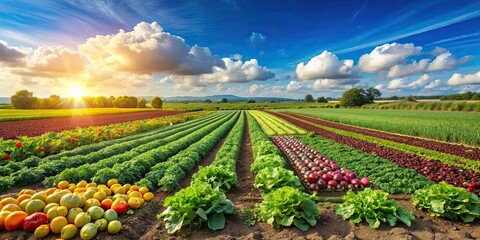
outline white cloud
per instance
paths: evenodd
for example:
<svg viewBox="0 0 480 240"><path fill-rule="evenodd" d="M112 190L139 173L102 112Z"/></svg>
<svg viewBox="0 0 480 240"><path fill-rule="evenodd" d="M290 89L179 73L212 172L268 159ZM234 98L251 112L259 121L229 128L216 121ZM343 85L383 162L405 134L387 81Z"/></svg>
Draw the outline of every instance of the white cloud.
<svg viewBox="0 0 480 240"><path fill-rule="evenodd" d="M428 67L427 66L426 72L430 72L446 70L451 70L455 68L459 65L467 62L468 61L472 59L472 56L465 56L458 60L449 52L446 52L439 55L432 61Z"/></svg>
<svg viewBox="0 0 480 240"><path fill-rule="evenodd" d="M431 89L436 88L442 86L442 82L441 81L437 79L437 80L434 81L429 83L429 84L424 87L424 89Z"/></svg>
<svg viewBox="0 0 480 240"><path fill-rule="evenodd" d="M182 75L192 75L206 73L211 73L213 67L224 67L224 63L217 57L212 55L208 48L197 46L189 47L182 38L163 31L163 29L158 23L154 22L150 24L142 22L134 27L133 31L127 32L120 30L117 34L109 35L98 35L93 38L89 38L86 43L79 46L80 51L92 64L103 65L117 71L130 72L142 74L150 74L155 72Z"/></svg>
<svg viewBox="0 0 480 240"><path fill-rule="evenodd" d="M359 80L355 79L318 79L320 80L316 80L314 84L312 85L312 89L317 90L335 90L348 89L352 87L353 87L360 82Z"/></svg>
<svg viewBox="0 0 480 240"><path fill-rule="evenodd" d="M379 90L383 90L385 86L383 84L379 84L374 87L375 88Z"/></svg>
<svg viewBox="0 0 480 240"><path fill-rule="evenodd" d="M410 64L404 65L396 65L390 68L388 72L387 77L392 78L397 78L409 76L420 72L424 72L430 64L430 60L428 59L422 59L419 61L414 61Z"/></svg>
<svg viewBox="0 0 480 240"><path fill-rule="evenodd" d="M249 93L252 94L256 93L260 91L267 91L272 88L271 87L270 85L260 85L254 84L250 86L248 90Z"/></svg>
<svg viewBox="0 0 480 240"><path fill-rule="evenodd" d="M480 71L476 72L478 73L471 74L467 74L465 75L457 73L454 73L447 82L448 85L459 85L476 84L480 84Z"/></svg>
<svg viewBox="0 0 480 240"><path fill-rule="evenodd" d="M327 51L323 51L321 54L316 56L309 60L306 65L304 62L299 63L296 68L296 74L299 80L310 80L324 78L334 79L349 78L356 76L356 72L353 66L354 62L353 60L339 60L336 55Z"/></svg>
<svg viewBox="0 0 480 240"><path fill-rule="evenodd" d="M428 88L431 88L438 84L440 84L440 80L434 80L434 78L427 74L424 74L421 76L416 80L412 82L408 83L406 83L408 79L407 77L400 78L392 80L388 83L387 88L388 89L409 89L413 90L423 88L427 88L426 86L430 86Z"/></svg>
<svg viewBox="0 0 480 240"><path fill-rule="evenodd" d="M0 40L0 66L3 65L13 67L21 66L25 64L25 58L27 54L25 49L23 49L15 47L10 47L7 42L3 41Z"/></svg>
<svg viewBox="0 0 480 240"><path fill-rule="evenodd" d="M197 75L170 75L160 80L161 83L172 82L177 85L181 85L183 89L198 87L202 88L210 84L229 83L242 83L254 81L264 81L274 77L273 73L265 67L259 66L257 59L252 59L244 62L240 61L234 61L229 58L222 58L226 67L225 69L214 67L213 72L214 73Z"/></svg>
<svg viewBox="0 0 480 240"><path fill-rule="evenodd" d="M261 33L256 32L252 32L249 38L249 41L252 43L258 43L263 42L267 39L266 35L265 35Z"/></svg>
<svg viewBox="0 0 480 240"><path fill-rule="evenodd" d="M435 47L435 49L430 52L433 56L437 56L442 54L445 53L450 52L446 49L441 47Z"/></svg>
<svg viewBox="0 0 480 240"><path fill-rule="evenodd" d="M237 54L230 55L230 58L234 60L242 60L243 56L241 54L235 53Z"/></svg>
<svg viewBox="0 0 480 240"><path fill-rule="evenodd" d="M308 89L309 88L298 81L292 81L287 85L286 90L292 92Z"/></svg>
<svg viewBox="0 0 480 240"><path fill-rule="evenodd" d="M419 54L423 47L417 47L410 43L405 44L393 43L390 44L385 44L381 46L378 46L368 54L365 54L360 57L358 65L360 69L364 72L376 72L388 69L398 64L404 63L406 59L410 56Z"/></svg>

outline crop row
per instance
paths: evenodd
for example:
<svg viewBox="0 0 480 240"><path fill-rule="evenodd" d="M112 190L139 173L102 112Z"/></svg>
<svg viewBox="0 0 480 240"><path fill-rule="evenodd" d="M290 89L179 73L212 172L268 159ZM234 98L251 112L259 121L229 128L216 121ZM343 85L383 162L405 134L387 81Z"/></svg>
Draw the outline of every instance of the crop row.
<svg viewBox="0 0 480 240"><path fill-rule="evenodd" d="M93 158L96 153L92 153L86 156L88 160L78 167L74 168L67 168L56 175L48 178L44 180L44 185L51 186L63 180L73 182L79 179L90 179L94 177L99 170L112 167L117 164L130 160L136 157L144 156L148 156L157 149L171 142L186 136L200 129L226 117L225 113L214 115L204 118L200 121L196 121L192 123L181 125L183 126L178 125L175 129L157 135L156 139L139 145L129 151L125 151L122 153L118 152L117 154L109 155L99 159ZM79 159L83 158L83 156L77 156L70 158L73 159L77 158Z"/></svg>
<svg viewBox="0 0 480 240"><path fill-rule="evenodd" d="M357 174L344 167L339 166L337 163L314 149L307 146L296 138L292 136L276 136L271 139L287 157L294 169L303 181L308 187L309 190L313 191L330 190L328 191L336 190L338 191L363 187L367 187L370 182L366 176L360 180L357 178Z"/></svg>
<svg viewBox="0 0 480 240"><path fill-rule="evenodd" d="M20 161L33 156L43 157L56 154L66 150L74 149L82 146L105 141L122 138L128 136L148 131L173 124L187 121L194 118L208 114L208 112L198 112L196 113L189 113L150 119L138 120L107 125L105 126L94 126L83 128L78 128L71 130L67 130L60 132L48 132L39 136L33 137L19 136L18 140L5 140L0 137L0 158L9 161L1 161L0 165L4 165L11 161Z"/></svg>
<svg viewBox="0 0 480 240"><path fill-rule="evenodd" d="M275 113L276 115L301 127L307 130L312 131L321 136L349 146L387 159L402 167L414 169L419 173L436 182L444 181L458 187L467 187L469 182L480 183L480 175L472 170L466 170L453 166L444 164L438 161L430 161L415 154L411 154L385 147L366 141L342 135L317 127L312 123L308 123L292 117ZM478 195L480 194L480 189L473 189L473 192Z"/></svg>
<svg viewBox="0 0 480 240"><path fill-rule="evenodd" d="M255 118L255 119L260 125L260 126L267 136L282 135L307 134L304 130L296 126L278 118L268 113L256 110L252 110L248 112Z"/></svg>
<svg viewBox="0 0 480 240"><path fill-rule="evenodd" d="M475 146L480 146L480 124L471 124L477 122L480 117L480 113L457 112L439 111L424 111L392 110L388 111L382 110L356 109L330 109L325 108L321 109L295 109L281 110L322 119L357 126L384 131L428 138L447 142L462 143Z"/></svg>
<svg viewBox="0 0 480 240"><path fill-rule="evenodd" d="M141 180L137 182L137 185L142 186L151 186L158 187L164 191L172 191L178 189L180 183L208 153L212 149L213 149L220 139L228 133L237 120L240 113L238 112L227 121L213 130L210 130L205 133L202 138L198 139L195 143L190 143L184 150L162 162L159 162L153 166L149 172Z"/></svg>
<svg viewBox="0 0 480 240"><path fill-rule="evenodd" d="M211 230L223 229L225 224L225 218L224 214L233 214L233 203L227 199L224 193L237 184L237 176L235 172L236 161L239 153L242 141L245 119L243 111L237 122L228 135L211 165L206 167L200 167L199 171L193 175L191 185L181 190L174 195L166 198L163 206L168 208L156 217L163 218L168 233L172 233L180 229L185 226L201 227L205 222ZM178 221L181 217L182 221Z"/></svg>
<svg viewBox="0 0 480 240"><path fill-rule="evenodd" d="M69 151L66 151L56 155L52 155L44 158L43 159L35 156L28 158L20 162L10 162L4 166L0 166L0 176L8 176L24 168L31 168L40 165L49 164L56 165L58 160L73 159L72 162L81 163L83 162L90 163L94 162L129 151L135 151L136 148L152 141L164 138L182 130L185 130L205 121L209 121L209 117L190 121L189 122L157 129L149 132L130 136L125 138L83 146ZM141 152L146 151L146 149L139 148L137 152ZM111 142L115 142L112 145Z"/></svg>
<svg viewBox="0 0 480 240"><path fill-rule="evenodd" d="M302 136L297 136L301 141L319 151L342 166L343 166L357 173L362 176L368 176L374 186L378 186L383 190L389 193L412 193L416 190L432 184L434 183L424 176L411 169L400 167L386 159L366 153L360 150L355 149L328 139L317 136L312 137Z"/></svg>
<svg viewBox="0 0 480 240"><path fill-rule="evenodd" d="M407 153L416 155L425 159L435 161L439 161L445 164L451 165L459 167L463 169L470 169L477 172L480 172L480 161L473 160L447 154L419 147L401 143L394 142L382 139L348 131L326 126L312 122L311 121L298 118L302 121L305 121L318 127L332 132L346 136L365 141L384 147Z"/></svg>
<svg viewBox="0 0 480 240"><path fill-rule="evenodd" d="M306 117L298 114L286 113L288 115L305 120L319 124L325 126L362 134L395 142L411 145L423 148L445 153L462 157L475 160L480 160L480 149L478 148L470 147L462 145L442 142L401 135L369 129L362 128L328 121L322 120L316 118Z"/></svg>
<svg viewBox="0 0 480 240"><path fill-rule="evenodd" d="M294 172L285 168L286 163L276 146L272 143L261 129L259 125L249 113L248 116L248 123L253 150L254 160L251 166L251 171L256 173L254 186L260 190L262 194L263 200L258 206L258 215L259 220L264 221L277 228L294 225L303 231L306 231L312 226L316 225L317 220L320 216L320 212L313 199L313 197L301 191L303 187L299 179Z"/></svg>
<svg viewBox="0 0 480 240"><path fill-rule="evenodd" d="M56 175L65 169L77 167L84 164L88 164L88 159L81 156L66 157L56 160L42 162L35 167L25 167L18 171L13 173L10 176L0 177L0 190L3 191L11 187L16 186L16 187L29 185L43 180L48 177ZM106 162L113 165L118 162L124 161L128 161L137 156L144 155L138 153L142 152L143 147L139 146L138 152L134 151L128 151L123 154L115 155L99 162ZM183 132L175 133L169 140L173 141L183 135L187 135L190 131L194 132L189 128ZM155 141L151 143L153 149L160 145L168 143L165 139L159 139L159 142ZM57 179L48 178L45 183L50 186L55 185ZM89 169L89 173L93 170L100 170L94 167L90 164L82 169ZM84 171L78 171L81 175ZM209 125L209 126L215 124L215 122Z"/></svg>

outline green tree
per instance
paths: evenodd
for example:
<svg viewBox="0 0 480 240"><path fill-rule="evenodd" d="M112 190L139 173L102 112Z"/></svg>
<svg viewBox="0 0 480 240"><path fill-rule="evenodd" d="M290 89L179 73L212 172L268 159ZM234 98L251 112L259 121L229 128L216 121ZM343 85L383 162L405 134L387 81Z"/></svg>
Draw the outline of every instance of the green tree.
<svg viewBox="0 0 480 240"><path fill-rule="evenodd" d="M228 99L226 98L222 98L220 102L223 103L227 103L228 101Z"/></svg>
<svg viewBox="0 0 480 240"><path fill-rule="evenodd" d="M252 99L251 99L246 102L247 103L256 103L256 101Z"/></svg>
<svg viewBox="0 0 480 240"><path fill-rule="evenodd" d="M154 109L155 108L161 109L163 106L163 102L161 98L157 96L155 97L151 100L151 105Z"/></svg>
<svg viewBox="0 0 480 240"><path fill-rule="evenodd" d="M472 97L471 100L480 100L480 92L475 93Z"/></svg>
<svg viewBox="0 0 480 240"><path fill-rule="evenodd" d="M380 91L377 89L373 87L371 87L365 90L366 96L369 102L369 103L373 103L373 102L375 98L379 98L382 95Z"/></svg>
<svg viewBox="0 0 480 240"><path fill-rule="evenodd" d="M212 103L212 100L211 99L207 99L203 102L208 103Z"/></svg>
<svg viewBox="0 0 480 240"><path fill-rule="evenodd" d="M39 105L39 101L38 98L33 96L33 92L30 92L26 90L20 90L15 93L15 94L11 96L11 105L16 109L37 109Z"/></svg>
<svg viewBox="0 0 480 240"><path fill-rule="evenodd" d="M145 98L138 98L137 104L137 108L146 108L146 102L147 102Z"/></svg>
<svg viewBox="0 0 480 240"><path fill-rule="evenodd" d="M304 99L305 102L314 102L315 101L312 95L311 94L307 94Z"/></svg>
<svg viewBox="0 0 480 240"><path fill-rule="evenodd" d="M343 94L340 100L340 105L349 107L354 106L361 106L369 102L369 99L367 98L365 90L358 88L352 88L343 93Z"/></svg>
<svg viewBox="0 0 480 240"><path fill-rule="evenodd" d="M328 101L325 97L321 96L323 97L318 97L316 100L317 103L328 103Z"/></svg>

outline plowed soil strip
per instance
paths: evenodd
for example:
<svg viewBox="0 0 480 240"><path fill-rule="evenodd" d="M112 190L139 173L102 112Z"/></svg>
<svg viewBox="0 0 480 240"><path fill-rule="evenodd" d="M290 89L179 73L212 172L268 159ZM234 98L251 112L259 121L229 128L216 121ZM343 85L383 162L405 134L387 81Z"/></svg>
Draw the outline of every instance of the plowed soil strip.
<svg viewBox="0 0 480 240"><path fill-rule="evenodd" d="M26 136L31 137L40 135L44 133L53 131L56 132L73 129L80 127L99 126L136 120L161 117L184 113L184 111L179 111L160 110L156 111L151 111L127 113L107 114L88 116L78 116L55 118L41 119L14 121L0 122L0 137L6 139L14 139L18 136Z"/></svg>
<svg viewBox="0 0 480 240"><path fill-rule="evenodd" d="M282 112L283 114L291 116L325 126L339 129L362 134L379 138L400 143L407 144L432 150L449 154L458 156L463 157L474 160L480 160L480 148L470 147L458 144L454 144L430 140L400 135L384 132L362 128L332 122L297 114ZM275 112L268 112L277 116Z"/></svg>
<svg viewBox="0 0 480 240"><path fill-rule="evenodd" d="M374 154L380 157L387 159L401 167L414 169L419 173L436 182L444 181L457 187L464 187L462 182L476 182L480 181L480 175L472 170L463 170L455 166L447 165L437 161L431 161L414 154L410 154L374 144L369 142L345 136L329 131L320 128L310 124L302 121L291 116L276 113L274 114L309 131L312 131L321 136L363 151L369 153ZM480 195L479 191L473 193Z"/></svg>

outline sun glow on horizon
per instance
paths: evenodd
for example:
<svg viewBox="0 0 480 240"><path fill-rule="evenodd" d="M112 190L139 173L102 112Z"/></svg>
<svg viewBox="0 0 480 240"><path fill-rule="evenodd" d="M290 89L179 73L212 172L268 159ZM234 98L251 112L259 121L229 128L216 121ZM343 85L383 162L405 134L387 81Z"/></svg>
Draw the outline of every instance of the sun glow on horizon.
<svg viewBox="0 0 480 240"><path fill-rule="evenodd" d="M69 90L70 96L78 99L82 97L84 93L84 92L83 88L79 87L71 87Z"/></svg>

